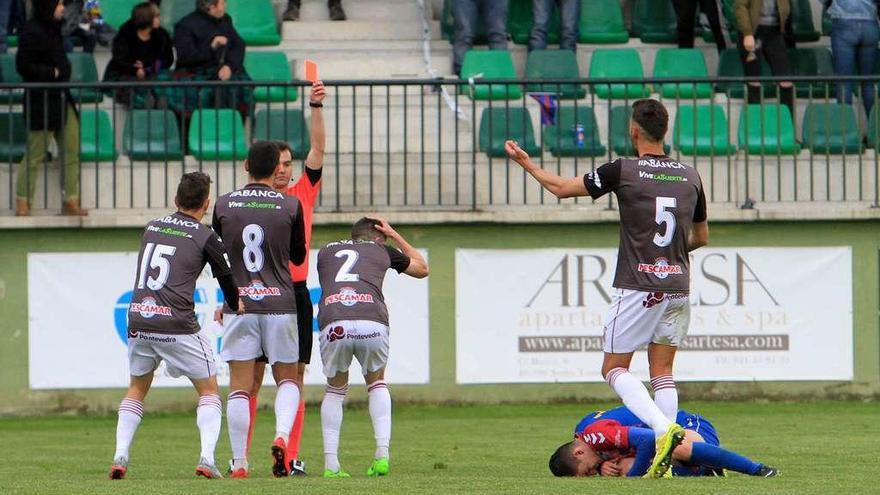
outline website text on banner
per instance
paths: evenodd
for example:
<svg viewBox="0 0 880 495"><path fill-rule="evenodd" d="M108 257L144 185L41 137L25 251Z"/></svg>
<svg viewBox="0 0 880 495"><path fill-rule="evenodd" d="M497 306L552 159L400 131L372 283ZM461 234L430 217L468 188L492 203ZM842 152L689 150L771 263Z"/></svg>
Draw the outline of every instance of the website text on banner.
<svg viewBox="0 0 880 495"><path fill-rule="evenodd" d="M50 389L124 387L128 385L127 334L127 317L137 262L137 252L117 253L37 253L28 255L29 357L29 381L31 389ZM407 277L387 277L383 288L390 313L391 345L387 381L402 384L428 383L430 378L428 310L428 282ZM222 328L212 321L213 311L224 299L207 266L198 281L195 295L196 311L203 331L215 345L215 354L218 358ZM156 373L154 387L190 386L186 379L175 379L168 376L163 364ZM317 250L312 250L308 283L314 304L321 298L315 270ZM325 381L320 362L307 368L306 384L323 385ZM217 359L218 382L222 385L228 384L228 366ZM359 366L355 360L350 373L353 380L362 382ZM314 338L313 356L321 356L317 348L319 338ZM270 373L266 373L265 384L273 383Z"/></svg>
<svg viewBox="0 0 880 495"><path fill-rule="evenodd" d="M691 325L676 360L676 379L680 381L732 380L851 380L853 376L852 258L850 247L825 248L701 248L692 255ZM545 249L541 250L456 250L456 355L458 383L575 382L601 382L603 322L611 299L616 249ZM636 353L632 368L639 376L648 377L645 353ZM656 275L668 275L662 269Z"/></svg>

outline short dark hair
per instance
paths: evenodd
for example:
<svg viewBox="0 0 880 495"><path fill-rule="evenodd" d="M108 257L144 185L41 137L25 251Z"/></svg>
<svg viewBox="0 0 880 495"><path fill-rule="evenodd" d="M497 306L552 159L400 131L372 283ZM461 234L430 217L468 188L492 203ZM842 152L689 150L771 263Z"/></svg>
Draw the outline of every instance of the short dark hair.
<svg viewBox="0 0 880 495"><path fill-rule="evenodd" d="M351 238L355 240L372 240L378 237L382 239L386 238L385 234L374 228L381 223L378 220L366 217L363 217L354 223L351 233Z"/></svg>
<svg viewBox="0 0 880 495"><path fill-rule="evenodd" d="M654 99L641 99L634 102L632 106L632 120L641 127L652 141L657 142L663 141L668 129L668 112L662 103Z"/></svg>
<svg viewBox="0 0 880 495"><path fill-rule="evenodd" d="M196 8L201 11L207 13L210 8L218 4L219 0L196 0Z"/></svg>
<svg viewBox="0 0 880 495"><path fill-rule="evenodd" d="M274 141L279 150L279 154L282 152L286 151L290 152L292 158L293 152L293 151L291 147L286 141L282 141L278 140L279 141Z"/></svg>
<svg viewBox="0 0 880 495"><path fill-rule="evenodd" d="M151 27L156 16L158 16L160 12L158 7L154 3L148 2L143 2L134 6L131 13L131 19L136 29L140 30L149 27Z"/></svg>
<svg viewBox="0 0 880 495"><path fill-rule="evenodd" d="M195 171L183 175L180 181L175 198L179 208L187 210L200 209L208 197L210 190L211 179L206 173Z"/></svg>
<svg viewBox="0 0 880 495"><path fill-rule="evenodd" d="M573 454L573 441L560 446L551 456L549 462L549 468L555 477L572 477L577 475L577 461Z"/></svg>
<svg viewBox="0 0 880 495"><path fill-rule="evenodd" d="M273 141L257 141L250 147L247 158L248 168L248 172L254 179L261 180L272 176L277 167L280 153L277 143Z"/></svg>

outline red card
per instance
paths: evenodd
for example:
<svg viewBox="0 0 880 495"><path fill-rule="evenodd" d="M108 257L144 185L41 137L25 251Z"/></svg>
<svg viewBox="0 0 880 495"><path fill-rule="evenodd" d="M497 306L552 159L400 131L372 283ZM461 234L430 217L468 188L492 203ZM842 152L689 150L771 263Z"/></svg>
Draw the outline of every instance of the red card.
<svg viewBox="0 0 880 495"><path fill-rule="evenodd" d="M305 80L313 83L317 81L318 77L317 64L313 61L309 59L305 59L304 64Z"/></svg>

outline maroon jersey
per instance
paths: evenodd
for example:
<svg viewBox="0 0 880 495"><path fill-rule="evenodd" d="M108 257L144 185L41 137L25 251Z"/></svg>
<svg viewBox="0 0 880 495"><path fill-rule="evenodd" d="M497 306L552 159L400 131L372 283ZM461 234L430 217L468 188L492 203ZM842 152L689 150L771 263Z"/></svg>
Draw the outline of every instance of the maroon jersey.
<svg viewBox="0 0 880 495"><path fill-rule="evenodd" d="M319 327L323 328L332 322L343 320L369 320L388 325L388 313L382 290L385 273L390 267L400 273L406 270L410 263L410 258L394 248L370 241L342 240L327 245L318 252L317 267L322 294L318 315Z"/></svg>
<svg viewBox="0 0 880 495"><path fill-rule="evenodd" d="M609 192L614 192L618 199L620 211L620 241L614 287L648 292L689 293L689 264L688 237L695 222L707 221L706 202L701 179L697 171L666 156L645 155L638 159L621 158L606 164L584 176L584 183L591 197L598 198Z"/></svg>
<svg viewBox="0 0 880 495"><path fill-rule="evenodd" d="M246 313L269 314L283 314L296 313L294 289L287 261L302 263L306 253L304 227L301 203L295 198L275 191L267 185L256 183L217 198L212 226L223 240L228 250L230 263L234 277L239 286L239 296L244 299ZM224 306L224 312L231 312L228 306Z"/></svg>
<svg viewBox="0 0 880 495"><path fill-rule="evenodd" d="M178 212L150 222L145 229L138 258L138 270L128 314L128 329L130 333L139 331L172 334L195 334L200 328L194 309L193 296L196 282L206 263L210 264L215 279L226 276L230 273L230 268L225 259L226 253L223 245L217 235L207 226L200 223L193 217Z"/></svg>

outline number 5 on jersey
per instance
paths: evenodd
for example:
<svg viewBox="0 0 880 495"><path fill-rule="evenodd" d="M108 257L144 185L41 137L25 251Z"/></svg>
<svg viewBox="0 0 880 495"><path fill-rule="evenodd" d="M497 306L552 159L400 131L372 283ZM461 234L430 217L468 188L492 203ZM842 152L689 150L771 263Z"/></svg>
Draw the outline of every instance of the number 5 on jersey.
<svg viewBox="0 0 880 495"><path fill-rule="evenodd" d="M664 234L661 236L659 232L655 233L653 241L658 247L666 247L671 244L675 231L676 223L676 219L673 213L667 209L675 208L677 203L676 198L672 197L656 197L656 203L655 220L659 227L666 223Z"/></svg>

